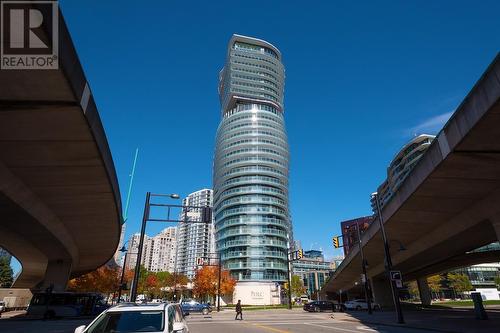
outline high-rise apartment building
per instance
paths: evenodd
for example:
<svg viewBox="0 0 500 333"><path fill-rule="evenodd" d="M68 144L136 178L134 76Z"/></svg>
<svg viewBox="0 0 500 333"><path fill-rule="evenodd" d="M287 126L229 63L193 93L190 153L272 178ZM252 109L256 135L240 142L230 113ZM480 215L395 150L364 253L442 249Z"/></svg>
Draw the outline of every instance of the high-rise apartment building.
<svg viewBox="0 0 500 333"><path fill-rule="evenodd" d="M175 258L177 242L177 227L168 227L155 236L150 238L147 245L150 247L150 261L145 263L145 267L149 270L154 272L167 271L172 273L175 269Z"/></svg>
<svg viewBox="0 0 500 333"><path fill-rule="evenodd" d="M197 208L190 208L186 211L181 213L180 220L184 222L179 223L179 232L177 240L177 266L176 271L180 274L186 275L189 279L193 279L195 275L197 267L197 258L201 257L214 256L215 251L214 227L213 222L209 224L202 223L202 210ZM202 189L188 195L183 201L183 206L198 207L211 207L213 202L213 191L210 189Z"/></svg>
<svg viewBox="0 0 500 333"><path fill-rule="evenodd" d="M174 272L175 268L175 261L177 229L176 227L168 227L155 236L151 237L145 235L141 260L141 265L145 267L148 271L158 272L163 271ZM129 240L127 257L126 259L125 266L129 269L134 269L137 261L137 255L139 246L140 234L134 234Z"/></svg>
<svg viewBox="0 0 500 333"><path fill-rule="evenodd" d="M252 282L252 290L265 285L276 286L275 282L285 281L287 277L287 253L290 245L292 229L289 215L288 194L289 151L285 127L283 101L285 72L280 51L270 43L259 39L237 35L233 35L228 45L226 62L219 75L219 93L221 105L221 122L217 131L213 178L214 190L214 210L216 229L216 247L221 254L224 266L238 282L236 293L247 304L258 304L264 301L237 292L245 281ZM271 293L275 294L274 287L270 287ZM262 295L253 291L252 295Z"/></svg>
<svg viewBox="0 0 500 333"><path fill-rule="evenodd" d="M128 269L134 269L137 261L137 256L139 245L140 239L140 235L141 234L137 233L133 235L129 238L128 245L125 261L125 267ZM145 241L146 239L147 235L146 237L145 235Z"/></svg>
<svg viewBox="0 0 500 333"><path fill-rule="evenodd" d="M426 151L430 146L435 137L434 135L422 134L415 137L406 144L396 155L387 169L387 178L377 189L379 199L381 207L382 207L389 202L393 195L399 188L410 172ZM372 208L375 213L377 210L376 203L372 199Z"/></svg>

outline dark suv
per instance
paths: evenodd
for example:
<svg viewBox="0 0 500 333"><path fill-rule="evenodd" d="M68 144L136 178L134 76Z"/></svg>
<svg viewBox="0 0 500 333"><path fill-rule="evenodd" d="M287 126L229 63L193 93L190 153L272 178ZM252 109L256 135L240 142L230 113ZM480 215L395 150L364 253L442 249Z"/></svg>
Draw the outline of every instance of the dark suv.
<svg viewBox="0 0 500 333"><path fill-rule="evenodd" d="M333 302L329 301L314 301L304 305L303 308L305 311L312 312L318 312L325 311L334 312L335 310L335 306Z"/></svg>

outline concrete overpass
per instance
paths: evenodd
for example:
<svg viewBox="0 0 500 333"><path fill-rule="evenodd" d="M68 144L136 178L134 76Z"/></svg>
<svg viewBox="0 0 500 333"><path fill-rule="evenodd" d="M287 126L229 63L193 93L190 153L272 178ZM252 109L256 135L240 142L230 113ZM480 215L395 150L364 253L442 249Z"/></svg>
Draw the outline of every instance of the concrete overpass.
<svg viewBox="0 0 500 333"><path fill-rule="evenodd" d="M421 290L427 288L425 277L442 271L482 262L500 261L499 253L466 253L500 239L500 55L495 59L460 105L424 155L389 202L384 207L382 213L391 247L394 269L401 270L406 281L417 279ZM384 270L384 254L379 222L375 221L362 236L365 255L369 266L367 272L376 299L380 304L392 305L389 285ZM358 249L356 246L345 259L329 281L323 288L322 293L336 293L340 290L350 290L361 277L361 262ZM400 241L404 246L406 251L398 251Z"/></svg>
<svg viewBox="0 0 500 333"><path fill-rule="evenodd" d="M119 189L111 154L96 105L61 13L59 19L59 70L0 70L0 246L12 253L22 263L22 271L12 286L20 288L44 288L52 284L60 290L65 288L69 277L77 276L103 265L112 257L119 242L121 223L121 205Z"/></svg>

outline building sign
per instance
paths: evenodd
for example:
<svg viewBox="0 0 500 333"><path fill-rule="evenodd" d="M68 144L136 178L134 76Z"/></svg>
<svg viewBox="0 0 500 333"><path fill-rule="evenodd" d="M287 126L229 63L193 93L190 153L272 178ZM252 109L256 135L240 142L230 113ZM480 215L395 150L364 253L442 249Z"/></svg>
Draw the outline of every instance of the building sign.
<svg viewBox="0 0 500 333"><path fill-rule="evenodd" d="M251 298L255 300L260 300L264 299L264 293L261 291L251 291Z"/></svg>

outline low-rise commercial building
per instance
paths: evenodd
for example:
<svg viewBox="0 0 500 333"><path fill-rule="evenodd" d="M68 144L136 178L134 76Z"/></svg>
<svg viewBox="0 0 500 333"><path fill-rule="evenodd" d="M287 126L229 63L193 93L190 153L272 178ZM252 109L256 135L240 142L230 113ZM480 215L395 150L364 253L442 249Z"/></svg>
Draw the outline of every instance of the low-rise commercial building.
<svg viewBox="0 0 500 333"><path fill-rule="evenodd" d="M304 257L292 263L293 274L299 276L303 282L306 289L307 294L311 295L320 290L334 271L335 264L329 261L325 261L322 251L316 250L304 251Z"/></svg>

